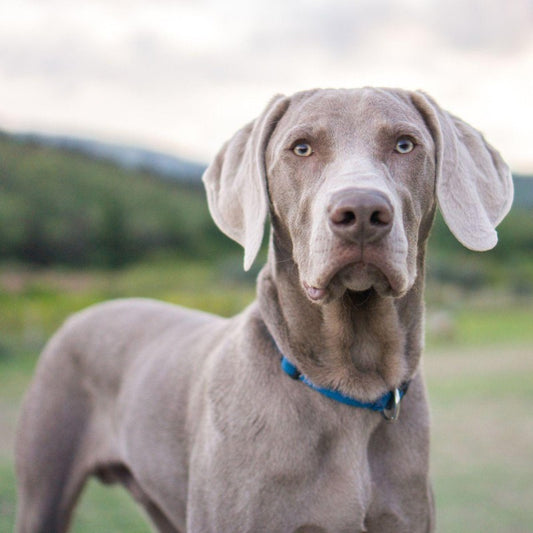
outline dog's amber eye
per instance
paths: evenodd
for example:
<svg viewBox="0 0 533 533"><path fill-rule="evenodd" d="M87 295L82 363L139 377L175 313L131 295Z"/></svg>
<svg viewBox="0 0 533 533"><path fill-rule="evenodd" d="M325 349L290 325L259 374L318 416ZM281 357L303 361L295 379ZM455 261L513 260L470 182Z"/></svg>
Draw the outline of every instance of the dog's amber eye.
<svg viewBox="0 0 533 533"><path fill-rule="evenodd" d="M294 153L298 156L302 157L306 157L310 156L313 152L312 147L308 143L299 141L301 142L296 143L292 149Z"/></svg>
<svg viewBox="0 0 533 533"><path fill-rule="evenodd" d="M398 153L402 154L406 154L410 152L414 149L415 145L414 141L409 137L405 136L403 136L399 138L398 139L395 146L395 151Z"/></svg>

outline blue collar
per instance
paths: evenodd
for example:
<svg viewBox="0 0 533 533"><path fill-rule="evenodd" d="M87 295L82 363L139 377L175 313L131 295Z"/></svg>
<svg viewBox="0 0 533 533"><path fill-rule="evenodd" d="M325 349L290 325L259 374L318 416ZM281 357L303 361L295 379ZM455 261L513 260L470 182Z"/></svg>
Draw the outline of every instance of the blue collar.
<svg viewBox="0 0 533 533"><path fill-rule="evenodd" d="M352 397L345 395L337 390L318 387L304 375L300 373L298 369L283 356L281 357L281 367L285 373L294 379L302 382L314 390L327 397L341 403L354 407L367 409L379 412L381 412L385 419L392 421L397 420L400 410L400 401L406 393L409 386L409 381L400 386L400 387L386 393L377 400L373 402L363 402Z"/></svg>

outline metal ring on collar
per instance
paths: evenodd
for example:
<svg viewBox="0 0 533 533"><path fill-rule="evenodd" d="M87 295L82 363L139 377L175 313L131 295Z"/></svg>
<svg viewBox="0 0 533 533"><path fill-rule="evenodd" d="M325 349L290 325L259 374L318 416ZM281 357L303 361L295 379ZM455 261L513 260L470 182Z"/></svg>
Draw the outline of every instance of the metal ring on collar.
<svg viewBox="0 0 533 533"><path fill-rule="evenodd" d="M397 420L399 416L400 412L401 395L399 389L395 388L392 392L392 396L390 401L386 408L384 408L382 412L383 416L387 421L391 421L393 422Z"/></svg>

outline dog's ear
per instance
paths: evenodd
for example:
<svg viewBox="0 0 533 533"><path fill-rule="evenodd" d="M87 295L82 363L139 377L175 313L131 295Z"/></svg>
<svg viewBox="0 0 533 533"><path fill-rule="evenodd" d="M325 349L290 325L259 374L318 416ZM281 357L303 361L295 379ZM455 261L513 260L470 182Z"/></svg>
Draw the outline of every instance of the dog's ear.
<svg viewBox="0 0 533 533"><path fill-rule="evenodd" d="M248 270L252 265L261 246L265 222L268 210L265 159L265 153L270 138L278 122L288 107L289 99L281 95L277 95L270 102L264 111L257 119L240 130L226 143L206 170L203 176L203 181L206 188L209 208L214 221L223 232L244 247L244 269Z"/></svg>
<svg viewBox="0 0 533 533"><path fill-rule="evenodd" d="M513 198L513 184L510 170L497 151L487 143L481 134L463 121L443 110L428 96L419 92L410 95L415 106L423 116L432 134L435 143L437 176L436 187L437 200L445 221L454 235L463 245L472 250L483 251L493 248L497 242L496 227L510 210Z"/></svg>

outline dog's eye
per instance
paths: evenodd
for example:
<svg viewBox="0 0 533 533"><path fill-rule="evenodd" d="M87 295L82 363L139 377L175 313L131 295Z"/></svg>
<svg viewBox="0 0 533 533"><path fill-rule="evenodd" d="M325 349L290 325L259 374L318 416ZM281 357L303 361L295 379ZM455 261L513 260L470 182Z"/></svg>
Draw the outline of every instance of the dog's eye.
<svg viewBox="0 0 533 533"><path fill-rule="evenodd" d="M403 136L399 138L398 139L395 146L395 151L398 153L402 154L406 154L410 152L414 149L415 145L414 141L409 137L405 136Z"/></svg>
<svg viewBox="0 0 533 533"><path fill-rule="evenodd" d="M312 147L306 142L299 141L293 146L292 151L298 156L302 157L306 157L310 156L313 152Z"/></svg>

